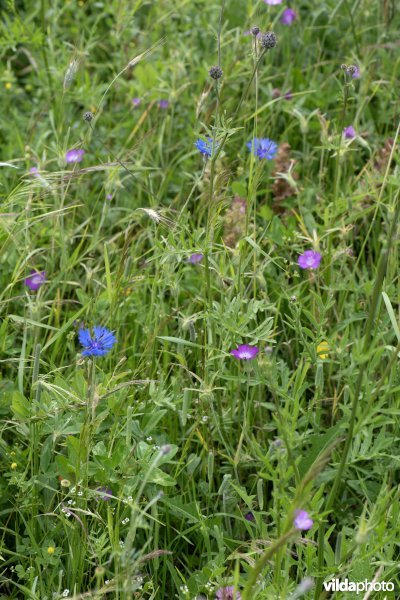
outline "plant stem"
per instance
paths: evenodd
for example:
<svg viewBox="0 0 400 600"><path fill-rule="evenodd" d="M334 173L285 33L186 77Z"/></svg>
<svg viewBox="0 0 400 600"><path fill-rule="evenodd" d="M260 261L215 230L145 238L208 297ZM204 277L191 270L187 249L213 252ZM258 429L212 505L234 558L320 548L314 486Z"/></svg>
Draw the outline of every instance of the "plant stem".
<svg viewBox="0 0 400 600"><path fill-rule="evenodd" d="M297 529L292 529L277 540L266 550L258 560L250 573L247 583L242 594L242 600L251 600L255 597L251 594L253 589L261 572L267 563L278 550L283 547L290 538L297 533Z"/></svg>
<svg viewBox="0 0 400 600"><path fill-rule="evenodd" d="M378 266L370 307L365 329L362 355L366 356L371 344L371 334L380 295L383 281L386 272L388 259L396 229L400 208L400 202L397 201L397 205L395 209L388 237L388 243L386 248L382 252ZM364 374L368 365L368 360L363 360L358 375L354 392L348 429L340 462L332 487L325 506L325 512L330 512L334 504L342 483L342 478L353 436L355 422L361 391ZM325 523L321 522L318 534L318 572L321 573L324 562L324 553ZM315 593L315 599L317 600L322 589L322 577L320 576L317 581Z"/></svg>

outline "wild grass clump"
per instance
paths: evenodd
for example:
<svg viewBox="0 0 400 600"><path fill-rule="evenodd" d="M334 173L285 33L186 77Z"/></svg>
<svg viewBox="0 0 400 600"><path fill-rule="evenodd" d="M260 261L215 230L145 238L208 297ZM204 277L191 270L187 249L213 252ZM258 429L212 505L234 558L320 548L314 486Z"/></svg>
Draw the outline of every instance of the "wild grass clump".
<svg viewBox="0 0 400 600"><path fill-rule="evenodd" d="M399 598L400 331L399 318L399 135L397 35L400 19L394 2L365 0L193 2L10 1L0 17L1 87L0 331L1 493L0 599L47 600L62 598L265 600L340 597L339 584L348 586L346 598Z"/></svg>

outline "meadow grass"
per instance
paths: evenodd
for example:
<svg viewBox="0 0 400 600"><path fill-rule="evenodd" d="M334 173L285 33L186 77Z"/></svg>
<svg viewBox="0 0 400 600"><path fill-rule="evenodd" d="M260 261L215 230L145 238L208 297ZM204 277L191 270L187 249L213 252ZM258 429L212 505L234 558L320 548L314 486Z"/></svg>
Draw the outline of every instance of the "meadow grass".
<svg viewBox="0 0 400 600"><path fill-rule="evenodd" d="M280 600L303 598L399 598L400 337L399 298L399 8L390 0L294 0L295 19L290 25L281 21L286 4L272 6L261 0L90 1L4 0L0 19L1 85L0 329L1 493L0 598L50 600L57 598ZM331 593L323 585L333 580L392 582L393 591ZM278 44L251 34L253 26L276 33ZM261 158L254 138L274 140ZM314 268L303 268L305 251L313 251ZM223 76L215 80L208 73L213 64L221 67ZM113 331L116 341L99 331L96 340L93 326ZM256 356L240 358L240 345Z"/></svg>

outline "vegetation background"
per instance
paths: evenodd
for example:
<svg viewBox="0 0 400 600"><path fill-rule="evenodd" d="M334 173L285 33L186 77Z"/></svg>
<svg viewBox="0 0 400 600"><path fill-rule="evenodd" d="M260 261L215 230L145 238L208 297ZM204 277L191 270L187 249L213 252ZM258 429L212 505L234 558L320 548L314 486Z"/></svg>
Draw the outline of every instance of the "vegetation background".
<svg viewBox="0 0 400 600"><path fill-rule="evenodd" d="M0 598L52 599L57 598L240 598L247 599L327 598L322 583L333 579L392 581L396 591L375 594L373 598L399 598L400 335L399 324L399 8L395 0L293 0L290 5L297 15L291 26L281 22L289 3L270 5L260 0L173 0L147 1L3 0L0 22L1 151L0 210L0 327L1 495ZM77 330L100 325L114 331L118 342L105 357L83 357ZM259 159L245 145L255 137L275 140L280 148L273 160ZM254 26L277 33L278 45L262 55L261 42L248 32ZM308 249L323 256L318 269L301 270L297 258ZM241 343L259 347L255 360L239 360L229 353ZM293 528L294 510L306 510L315 523L307 532ZM194 143L209 136L220 145L211 157L203 156ZM46 272L46 281L35 291L25 283L31 271ZM80 162L66 163L66 152L83 148ZM341 64L359 66L360 78L349 77ZM224 76L215 82L207 70L219 63ZM355 136L342 133L351 124Z"/></svg>

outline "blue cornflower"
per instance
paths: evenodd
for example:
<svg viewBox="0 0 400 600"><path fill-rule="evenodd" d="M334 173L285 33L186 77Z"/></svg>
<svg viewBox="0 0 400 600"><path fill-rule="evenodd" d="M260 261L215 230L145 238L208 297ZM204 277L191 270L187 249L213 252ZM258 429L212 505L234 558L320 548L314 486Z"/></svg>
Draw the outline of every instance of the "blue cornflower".
<svg viewBox="0 0 400 600"><path fill-rule="evenodd" d="M79 340L84 349L82 353L85 356L102 356L108 353L116 342L116 339L113 332L104 327L96 326L93 329L93 337L89 329L79 329L78 336Z"/></svg>
<svg viewBox="0 0 400 600"><path fill-rule="evenodd" d="M252 150L254 155L261 159L265 159L270 160L274 159L277 153L278 149L278 144L268 138L254 138L253 140L247 143L247 146L251 152Z"/></svg>
<svg viewBox="0 0 400 600"><path fill-rule="evenodd" d="M200 151L200 153L208 157L211 157L213 153L213 150L217 148L218 147L218 143L213 141L212 137L208 137L207 140L198 139L195 143L196 148Z"/></svg>

